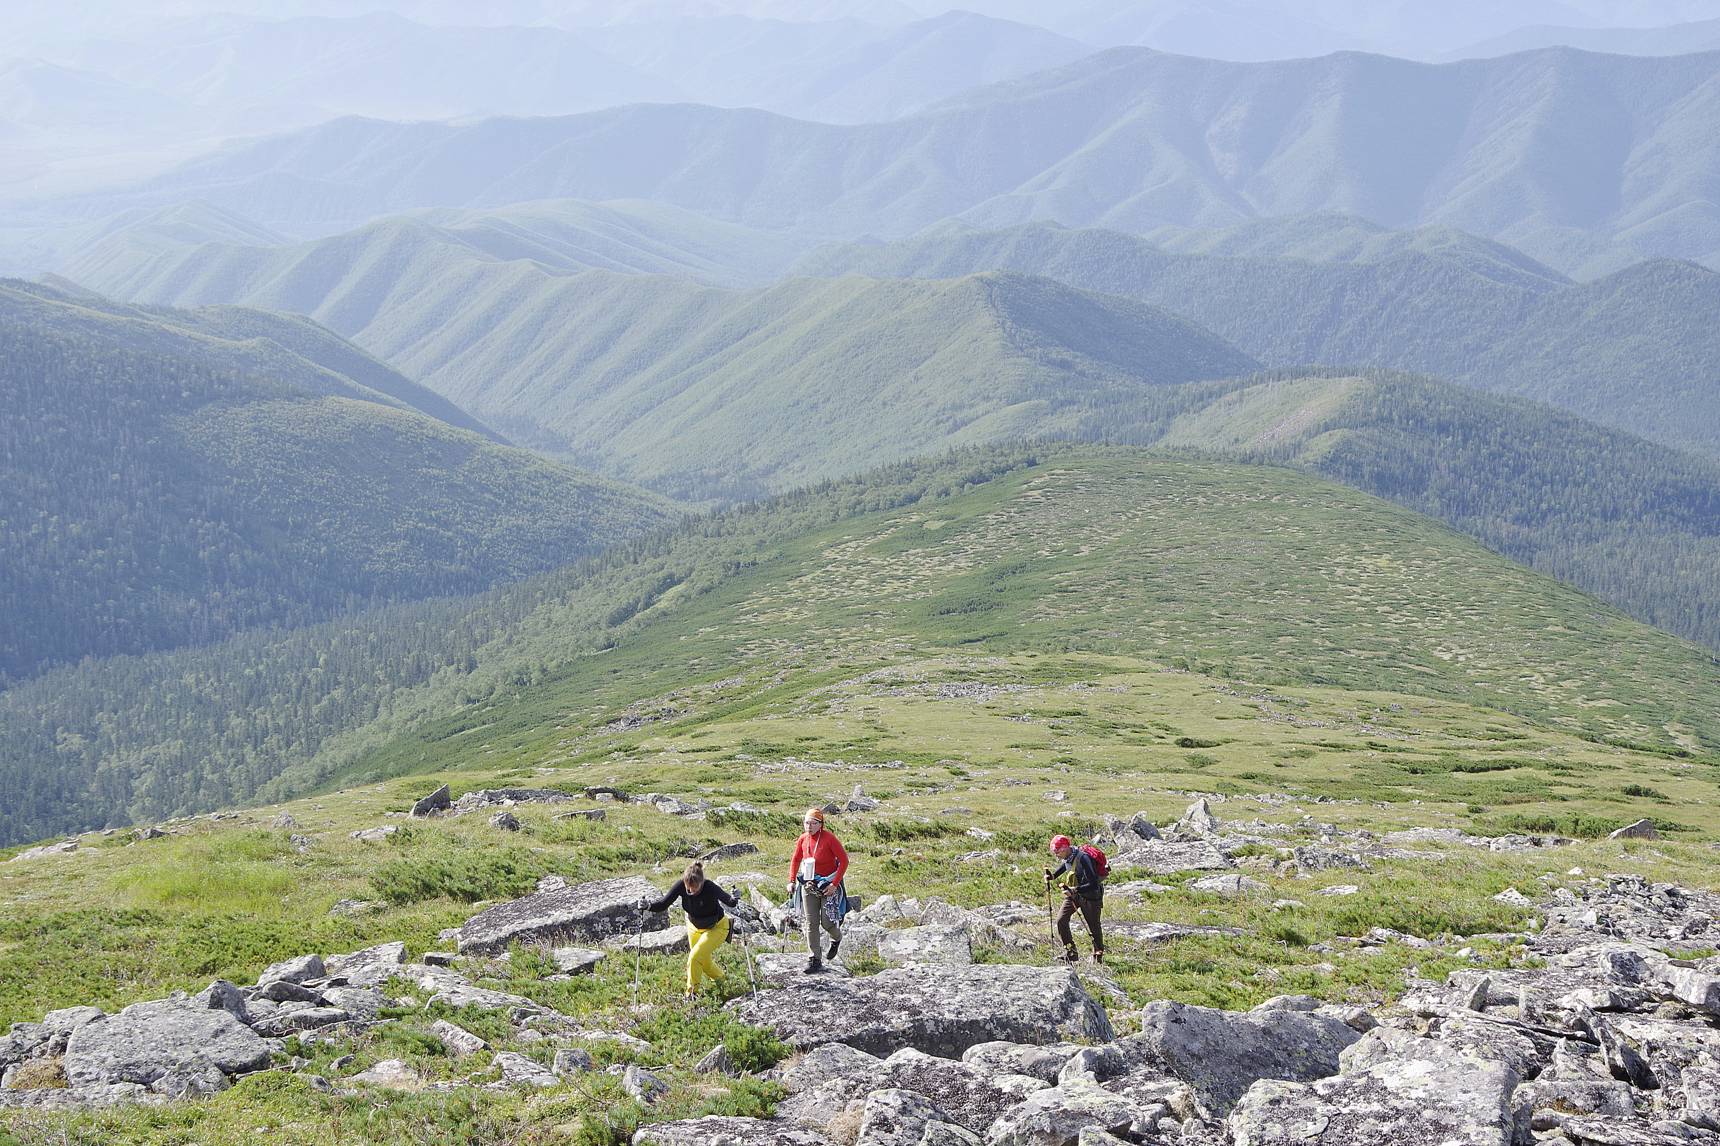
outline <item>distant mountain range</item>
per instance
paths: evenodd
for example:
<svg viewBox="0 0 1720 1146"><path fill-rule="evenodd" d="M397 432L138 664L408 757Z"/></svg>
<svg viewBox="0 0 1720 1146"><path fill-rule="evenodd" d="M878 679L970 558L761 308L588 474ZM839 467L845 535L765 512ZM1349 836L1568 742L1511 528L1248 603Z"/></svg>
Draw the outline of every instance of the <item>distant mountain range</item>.
<svg viewBox="0 0 1720 1146"><path fill-rule="evenodd" d="M1669 56L1720 50L1720 18L1660 27L1613 27L1601 28L1539 25L1526 27L1470 45L1451 54L1453 58L1485 58L1562 46L1590 51L1643 56Z"/></svg>
<svg viewBox="0 0 1720 1146"><path fill-rule="evenodd" d="M1653 60L1556 50L1440 67L1354 54L1267 65L1226 64L1123 48L1021 80L981 89L919 116L884 124L841 126L796 121L756 111L641 105L564 118L490 120L463 125L341 121L222 152L127 190L66 204L91 218L126 208L201 199L283 231L321 231L415 208L500 206L543 198L649 199L753 226L834 237L903 236L952 216L992 227L1039 219L1144 232L1165 225L1224 227L1269 217L1339 211L1396 229L1434 223L1505 241L1566 272L1582 272L1599 255L1610 270L1618 246L1649 255L1720 261L1720 209L1704 191L1720 168L1720 54Z"/></svg>
<svg viewBox="0 0 1720 1146"><path fill-rule="evenodd" d="M1684 262L1638 263L1593 283L1578 283L1504 245L1440 226L1393 233L1351 218L1325 216L1257 221L1216 232L1162 227L1150 240L1114 231L1032 224L989 232L950 224L900 242L834 245L795 260L805 240L711 220L659 204L546 202L480 212L436 212L375 223L347 234L305 244L195 243L198 234L241 234L255 227L208 206L148 216L91 235L88 245L63 257L67 277L108 294L161 305L235 304L309 314L523 439L578 453L579 434L558 429L561 413L527 414L543 386L579 389L573 378L591 362L574 344L601 329L685 353L685 344L658 330L665 299L718 298L684 285L568 281L585 269L671 275L713 285L763 285L784 274L955 279L996 270L1049 278L1080 290L1123 296L1177 314L1235 345L1250 361L1281 368L1317 363L1410 370L1555 404L1603 424L1688 449L1720 455L1720 334L1708 318L1720 307L1720 274ZM495 398L517 377L518 395L498 405ZM586 309L602 298L601 322Z"/></svg>
<svg viewBox="0 0 1720 1146"><path fill-rule="evenodd" d="M1720 311L1720 273L1670 259L1644 262L1592 283L1575 283L1509 249L1440 230L1387 235L1316 219L1292 226L1255 225L1241 235L1172 237L1184 249L1258 254L1181 254L1119 232L1030 225L992 232L950 227L899 244L853 244L819 252L800 265L804 273L908 274L938 279L998 269L1047 276L1083 289L1119 294L1166 308L1223 336L1265 363L1280 366L1320 363L1391 367L1427 373L1498 392L1542 400L1659 441L1720 456L1720 331L1710 318Z"/></svg>
<svg viewBox="0 0 1720 1146"><path fill-rule="evenodd" d="M0 683L79 658L206 643L259 624L300 624L364 604L472 591L551 567L668 523L674 512L659 499L498 444L460 411L306 320L227 308L185 313L126 307L37 285L0 283L0 482L8 492L0 527Z"/></svg>

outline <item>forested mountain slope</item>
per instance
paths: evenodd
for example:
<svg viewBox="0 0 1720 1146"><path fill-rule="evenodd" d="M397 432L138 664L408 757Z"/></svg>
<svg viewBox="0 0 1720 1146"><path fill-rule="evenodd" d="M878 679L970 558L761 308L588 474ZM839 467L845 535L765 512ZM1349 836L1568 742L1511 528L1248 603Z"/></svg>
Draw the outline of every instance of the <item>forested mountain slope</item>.
<svg viewBox="0 0 1720 1146"><path fill-rule="evenodd" d="M328 228L420 207L501 205L541 198L649 198L753 225L836 236L906 235L952 215L993 226L1038 219L1141 231L1165 224L1224 226L1262 217L1337 211L1395 228L1437 222L1506 241L1568 270L1582 266L1593 243L1622 243L1642 253L1705 260L1720 257L1720 212L1704 192L1720 165L1718 54L1652 60L1559 50L1437 66L1355 54L1261 64L1233 64L1120 48L1062 68L978 90L907 120L855 126L817 125L754 111L685 106L634 106L557 119L499 119L458 125L344 120L221 152L138 186L66 205L89 215L201 197L274 226Z"/></svg>
<svg viewBox="0 0 1720 1146"><path fill-rule="evenodd" d="M694 498L749 496L958 445L1068 433L1080 408L1126 403L1139 388L1250 373L1258 364L1211 334L1140 304L1007 273L943 282L859 279L791 280L761 291L717 290L680 278L607 273L555 274L531 260L498 261L412 224L390 222L342 238L280 252L210 248L162 275L145 293L186 302L216 297L309 313L520 441L576 458L583 465Z"/></svg>
<svg viewBox="0 0 1720 1146"><path fill-rule="evenodd" d="M1269 365L1320 363L1387 367L1421 372L1563 407L1595 421L1686 448L1720 455L1720 329L1710 318L1720 311L1720 274L1692 264L1663 260L1643 263L1590 283L1573 283L1502 248L1487 249L1472 241L1374 237L1375 247L1327 234L1302 249L1337 254L1343 261L1172 253L1149 241L1116 232L1034 224L994 231L946 228L893 244L849 244L817 252L798 267L806 273L902 274L938 278L998 269L1047 276L1080 288L1122 295L1165 308L1218 333ZM1298 250L1280 231L1276 236L1215 238L1206 244L1219 250Z"/></svg>
<svg viewBox="0 0 1720 1146"><path fill-rule="evenodd" d="M379 601L468 592L557 565L671 520L671 510L657 498L554 464L421 412L449 407L309 321L226 308L198 313L145 312L17 283L0 289L0 517L0 683L78 658L213 642L258 624L299 624Z"/></svg>
<svg viewBox="0 0 1720 1146"><path fill-rule="evenodd" d="M551 736L568 746L617 721L654 722L662 731L718 713L818 706L831 682L957 650L970 657L1042 651L1183 667L1263 685L1315 684L1481 705L1589 737L1700 753L1720 745L1720 669L1708 654L1493 554L1421 516L1325 481L1280 469L1150 458L1135 451L1053 448L1028 454L1016 449L902 466L706 520L584 565L470 600L389 607L357 623L243 635L214 649L117 660L61 670L0 695L0 777L17 797L0 810L0 841L37 837L68 826L159 815L326 782L429 768Z"/></svg>
<svg viewBox="0 0 1720 1146"><path fill-rule="evenodd" d="M1334 371L1320 376L1274 379L1232 388L1211 402L1156 423L1146 434L1164 448L1209 451L1228 457L1295 466L1427 514L1525 564L1596 595L1637 618L1720 651L1720 461L1674 451L1532 403L1491 396L1432 380L1376 374L1355 378Z"/></svg>
<svg viewBox="0 0 1720 1146"><path fill-rule="evenodd" d="M474 263L528 262L558 274L596 268L625 273L676 275L714 284L757 285L776 279L803 253L804 245L776 233L725 223L676 208L644 202L590 203L566 199L485 210L433 210L382 220L343 234L309 242L209 240L165 244L156 240L157 226L147 220L66 248L53 262L67 278L116 297L181 306L245 300L277 310L313 314L329 306L333 296L415 291L445 275L469 274Z"/></svg>

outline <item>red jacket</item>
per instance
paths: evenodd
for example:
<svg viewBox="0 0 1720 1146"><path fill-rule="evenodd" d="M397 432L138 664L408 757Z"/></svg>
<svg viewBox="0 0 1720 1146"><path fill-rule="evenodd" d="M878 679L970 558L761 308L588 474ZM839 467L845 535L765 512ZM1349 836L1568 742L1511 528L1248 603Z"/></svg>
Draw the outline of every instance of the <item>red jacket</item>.
<svg viewBox="0 0 1720 1146"><path fill-rule="evenodd" d="M789 882L793 883L798 875L800 864L803 859L810 856L815 860L815 874L821 877L830 876L832 884L841 883L848 865L848 856L839 841L829 829L825 828L815 835L803 833L797 841L791 862Z"/></svg>

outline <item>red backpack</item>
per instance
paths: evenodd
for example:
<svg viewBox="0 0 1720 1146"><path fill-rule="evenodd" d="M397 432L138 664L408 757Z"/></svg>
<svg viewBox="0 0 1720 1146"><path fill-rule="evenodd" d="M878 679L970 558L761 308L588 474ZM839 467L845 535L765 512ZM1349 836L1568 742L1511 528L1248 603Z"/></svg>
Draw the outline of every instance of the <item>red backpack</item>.
<svg viewBox="0 0 1720 1146"><path fill-rule="evenodd" d="M1109 877L1109 865L1105 853L1094 844L1089 843L1080 845L1080 850L1088 856L1094 864L1099 878L1103 880Z"/></svg>

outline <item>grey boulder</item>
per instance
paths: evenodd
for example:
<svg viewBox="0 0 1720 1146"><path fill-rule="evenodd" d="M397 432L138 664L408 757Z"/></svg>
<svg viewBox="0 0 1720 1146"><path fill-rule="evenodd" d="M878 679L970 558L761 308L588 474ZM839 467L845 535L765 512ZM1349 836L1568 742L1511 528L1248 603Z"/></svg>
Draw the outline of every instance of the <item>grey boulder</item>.
<svg viewBox="0 0 1720 1146"><path fill-rule="evenodd" d="M697 1119L656 1124L641 1128L631 1139L632 1146L831 1146L830 1139L813 1131L787 1127L778 1122L739 1117L709 1116Z"/></svg>
<svg viewBox="0 0 1720 1146"><path fill-rule="evenodd" d="M1338 1073L1341 1053L1362 1036L1336 1017L1274 1007L1272 1002L1245 1014L1168 1002L1153 1002L1143 1011L1141 1033L1118 1042L1118 1048L1134 1068L1148 1067L1191 1086L1201 1106L1213 1117L1223 1117L1256 1080L1271 1079L1306 1082Z"/></svg>
<svg viewBox="0 0 1720 1146"><path fill-rule="evenodd" d="M410 811L410 815L415 818L424 818L440 812L449 810L452 803L448 784L444 784L430 794L416 801Z"/></svg>
<svg viewBox="0 0 1720 1146"><path fill-rule="evenodd" d="M865 1097L864 1109L855 1146L919 1146L928 1125L945 1120L935 1103L914 1091L896 1088L887 1088L874 1091Z"/></svg>
<svg viewBox="0 0 1720 1146"><path fill-rule="evenodd" d="M227 1076L265 1069L270 1063L270 1045L224 1009L211 1009L177 999L134 1004L115 1015L85 1023L71 1033L64 1059L66 1076L73 1087L91 1087L127 1082L149 1086L194 1055Z"/></svg>
<svg viewBox="0 0 1720 1146"><path fill-rule="evenodd" d="M953 965L971 964L973 960L970 934L964 927L928 925L884 932L878 937L877 948L880 958L891 963L927 963Z"/></svg>
<svg viewBox="0 0 1720 1146"><path fill-rule="evenodd" d="M641 918L635 904L642 897L657 899L656 890L646 879L627 876L537 893L490 907L467 920L460 928L458 944L462 954L494 954L505 950L513 943L595 942L638 931ZM649 913L644 921L648 930L662 929L668 921L665 913Z"/></svg>
<svg viewBox="0 0 1720 1146"><path fill-rule="evenodd" d="M1082 1078L1034 1093L1008 1111L987 1129L984 1140L986 1146L1073 1146L1084 1130L1095 1129L1119 1135L1126 1134L1136 1120L1137 1109L1134 1103Z"/></svg>
<svg viewBox="0 0 1720 1146"><path fill-rule="evenodd" d="M1076 975L1067 970L1008 965L987 966L983 975L931 966L916 966L886 971L860 980L806 976L794 983L726 1004L740 1020L771 1029L783 1042L802 1050L837 1040L869 1053L883 1054L909 1047L934 1055L956 1057L978 1043L1000 1040L1028 1043L1070 1040L1109 1041L1113 1034L1104 1008L1085 991Z"/></svg>
<svg viewBox="0 0 1720 1146"><path fill-rule="evenodd" d="M1231 1112L1227 1121L1235 1146L1304 1146L1311 1141L1330 1146L1523 1146L1531 1140L1528 1104L1513 1100L1516 1077L1510 1068L1453 1054L1388 1060L1357 1074L1304 1083L1266 1079L1253 1085Z"/></svg>
<svg viewBox="0 0 1720 1146"><path fill-rule="evenodd" d="M406 950L404 943L396 941L379 945L348 954L331 955L326 961L326 974L330 979L344 980L345 985L355 987L380 987L396 974L400 973L405 964Z"/></svg>

